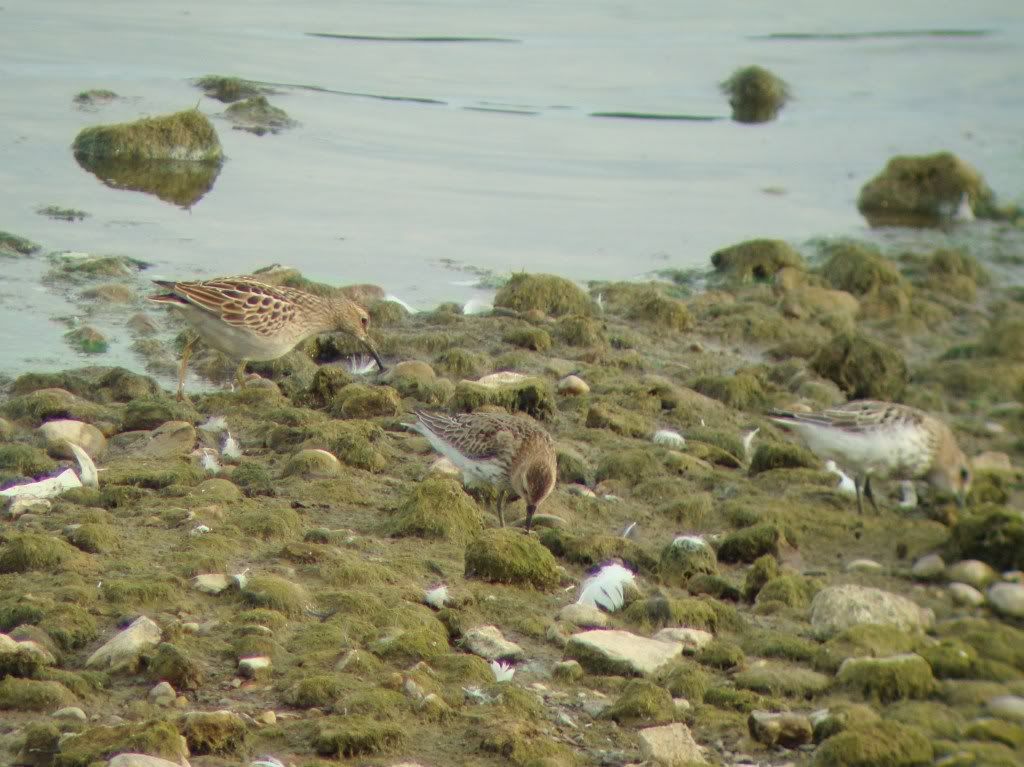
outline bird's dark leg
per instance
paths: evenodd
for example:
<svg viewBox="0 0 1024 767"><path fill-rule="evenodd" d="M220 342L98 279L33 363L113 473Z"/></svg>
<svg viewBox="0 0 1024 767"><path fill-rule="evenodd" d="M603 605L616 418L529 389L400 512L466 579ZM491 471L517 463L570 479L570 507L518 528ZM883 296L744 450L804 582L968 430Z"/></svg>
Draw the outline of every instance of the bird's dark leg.
<svg viewBox="0 0 1024 767"><path fill-rule="evenodd" d="M182 356L179 368L179 377L177 393L176 397L178 401L185 401L184 384L188 363L192 349L198 338L195 334L188 337L182 351Z"/></svg>
<svg viewBox="0 0 1024 767"><path fill-rule="evenodd" d="M864 483L864 494L870 502L876 514L876 515L881 513L874 497L870 482L870 476L866 476Z"/></svg>
<svg viewBox="0 0 1024 767"><path fill-rule="evenodd" d="M235 377L239 390L243 389L245 385L245 373L246 361L242 359L236 371Z"/></svg>
<svg viewBox="0 0 1024 767"><path fill-rule="evenodd" d="M863 515L862 488L866 486L866 482L865 478L859 476L855 478L855 484L857 500L858 513Z"/></svg>
<svg viewBox="0 0 1024 767"><path fill-rule="evenodd" d="M527 504L526 510L527 514L525 525L525 530L528 534L530 532L532 525L532 521L535 513L537 509L536 505Z"/></svg>
<svg viewBox="0 0 1024 767"><path fill-rule="evenodd" d="M504 507L507 497L507 493L503 490L499 490L497 494L496 505L496 512L499 519L500 527L505 528L504 511Z"/></svg>

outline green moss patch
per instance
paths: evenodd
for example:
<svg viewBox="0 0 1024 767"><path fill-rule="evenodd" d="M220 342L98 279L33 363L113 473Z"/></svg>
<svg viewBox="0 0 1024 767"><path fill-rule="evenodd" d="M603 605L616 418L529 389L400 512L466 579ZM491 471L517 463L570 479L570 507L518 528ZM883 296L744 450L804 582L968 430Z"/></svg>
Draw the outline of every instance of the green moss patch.
<svg viewBox="0 0 1024 767"><path fill-rule="evenodd" d="M4 470L30 477L36 477L51 473L57 468L57 464L48 456L44 450L27 445L17 444L0 445L0 470Z"/></svg>
<svg viewBox="0 0 1024 767"><path fill-rule="evenodd" d="M783 240L755 239L727 247L712 254L711 261L716 271L737 282L768 281L781 269L787 267L804 269L804 262L799 253Z"/></svg>
<svg viewBox="0 0 1024 767"><path fill-rule="evenodd" d="M41 251L41 246L27 239L5 231L0 231L0 257L11 257L32 255Z"/></svg>
<svg viewBox="0 0 1024 767"><path fill-rule="evenodd" d="M249 577L241 593L244 601L253 607L273 609L292 617L299 617L311 605L312 601L306 589L300 585L275 575L258 575Z"/></svg>
<svg viewBox="0 0 1024 767"><path fill-rule="evenodd" d="M325 722L320 725L314 744L317 753L326 756L349 758L392 752L402 746L406 738L404 729L396 724L384 722L378 722L366 717L347 717L341 720Z"/></svg>
<svg viewBox="0 0 1024 767"><path fill-rule="evenodd" d="M601 713L601 718L613 720L620 723L639 724L661 724L673 721L675 717L675 708L671 695L666 689L647 680L635 679L628 682L618 699Z"/></svg>
<svg viewBox="0 0 1024 767"><path fill-rule="evenodd" d="M737 672L732 679L737 687L768 695L805 699L810 699L828 689L831 683L831 678L823 674L804 668L773 663L764 663Z"/></svg>
<svg viewBox="0 0 1024 767"><path fill-rule="evenodd" d="M83 129L73 142L73 151L79 160L101 160L114 158L131 161L167 160L197 162L220 162L224 155L214 127L199 110L191 109L165 116L146 118L130 123L95 126Z"/></svg>
<svg viewBox="0 0 1024 767"><path fill-rule="evenodd" d="M780 544L783 538L781 530L774 524L765 523L747 527L729 534L723 539L718 551L719 561L732 563L739 562L752 563L760 557L767 555L778 557Z"/></svg>
<svg viewBox="0 0 1024 767"><path fill-rule="evenodd" d="M911 698L922 698L931 693L935 685L931 668L925 659L915 654L905 654L881 658L850 658L843 662L835 678L839 684L858 691L866 697L884 702L889 702Z"/></svg>
<svg viewBox="0 0 1024 767"><path fill-rule="evenodd" d="M931 742L920 730L893 722L884 721L852 727L825 740L816 751L811 763L813 767L913 767L931 765L934 753Z"/></svg>
<svg viewBox="0 0 1024 767"><path fill-rule="evenodd" d="M569 280L554 275L521 273L513 275L495 296L494 303L495 307L505 307L520 312L537 310L553 316L572 315L591 315L591 302L586 293Z"/></svg>
<svg viewBox="0 0 1024 767"><path fill-rule="evenodd" d="M77 704L77 697L61 683L50 681L39 681L8 676L0 682L0 710L39 711L51 712L60 708Z"/></svg>
<svg viewBox="0 0 1024 767"><path fill-rule="evenodd" d="M698 392L738 410L760 409L764 404L766 396L761 383L756 376L749 373L740 373L730 376L704 376L694 381L693 388Z"/></svg>
<svg viewBox="0 0 1024 767"><path fill-rule="evenodd" d="M467 545L465 555L465 575L488 581L530 586L540 589L550 589L559 583L559 568L551 552L534 539L518 531L508 529L486 530Z"/></svg>
<svg viewBox="0 0 1024 767"><path fill-rule="evenodd" d="M479 533L482 528L480 513L475 503L463 490L458 482L448 477L428 477L413 488L399 508L397 516L390 526L392 534L401 536L412 535L426 538L443 539L462 545Z"/></svg>
<svg viewBox="0 0 1024 767"><path fill-rule="evenodd" d="M1005 508L988 506L961 518L951 529L946 548L950 562L959 559L980 559L998 570L1024 569L1024 519L1019 512Z"/></svg>
<svg viewBox="0 0 1024 767"><path fill-rule="evenodd" d="M176 762L185 756L180 734L173 724L167 721L151 720L144 722L135 722L114 727L106 726L95 726L61 742L59 751L54 758L54 767L87 767L106 760L119 753L139 753L162 758Z"/></svg>
<svg viewBox="0 0 1024 767"><path fill-rule="evenodd" d="M834 336L820 347L810 362L812 369L820 375L834 382L851 398L869 398L895 401L902 394L909 379L908 368L902 356L890 346L884 345L862 334L844 332Z"/></svg>
<svg viewBox="0 0 1024 767"><path fill-rule="evenodd" d="M34 570L59 571L81 561L81 555L70 545L61 539L43 534L30 533L8 535L0 551L0 573L21 573Z"/></svg>
<svg viewBox="0 0 1024 767"><path fill-rule="evenodd" d="M242 717L230 711L217 711L215 712L191 712L184 717L181 726L181 730L193 755L208 754L239 757L245 754L248 735L248 726Z"/></svg>
<svg viewBox="0 0 1024 767"><path fill-rule="evenodd" d="M512 383L500 384L482 384L465 380L458 382L450 404L454 411L471 412L486 406L499 406L511 412L523 412L539 420L549 419L555 412L555 397L552 387L548 382L538 378L529 377Z"/></svg>
<svg viewBox="0 0 1024 767"><path fill-rule="evenodd" d="M796 444L772 442L773 443L761 443L755 451L750 464L750 473L754 475L775 469L818 468L821 462L815 455L805 448Z"/></svg>

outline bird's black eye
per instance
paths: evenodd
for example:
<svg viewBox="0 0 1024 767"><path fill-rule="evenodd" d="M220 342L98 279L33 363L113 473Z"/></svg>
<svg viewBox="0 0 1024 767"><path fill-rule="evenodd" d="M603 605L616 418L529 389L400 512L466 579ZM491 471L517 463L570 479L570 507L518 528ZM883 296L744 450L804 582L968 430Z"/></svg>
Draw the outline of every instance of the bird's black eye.
<svg viewBox="0 0 1024 767"><path fill-rule="evenodd" d="M968 482L971 477L969 469L963 466L960 471L960 477L963 482Z"/></svg>
<svg viewBox="0 0 1024 767"><path fill-rule="evenodd" d="M368 328L369 323L369 319L367 316L363 316L362 318L361 316L361 324L364 329Z"/></svg>

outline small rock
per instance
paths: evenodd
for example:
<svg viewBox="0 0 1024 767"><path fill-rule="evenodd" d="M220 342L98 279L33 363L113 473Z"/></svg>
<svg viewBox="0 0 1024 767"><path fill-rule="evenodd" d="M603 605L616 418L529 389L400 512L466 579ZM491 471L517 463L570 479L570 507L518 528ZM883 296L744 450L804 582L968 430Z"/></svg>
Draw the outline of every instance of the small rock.
<svg viewBox="0 0 1024 767"><path fill-rule="evenodd" d="M270 725L277 724L278 718L275 711L271 710L267 710L257 717L257 721L263 724Z"/></svg>
<svg viewBox="0 0 1024 767"><path fill-rule="evenodd" d="M576 681L583 677L584 671L580 663L574 660L557 662L552 669L552 674L554 678L565 681Z"/></svg>
<svg viewBox="0 0 1024 767"><path fill-rule="evenodd" d="M593 630L572 635L566 646L566 654L593 672L603 674L651 674L682 653L682 644L675 642L666 642L650 639L621 630Z"/></svg>
<svg viewBox="0 0 1024 767"><path fill-rule="evenodd" d="M909 599L880 589L847 584L825 588L816 594L811 605L811 623L819 637L828 638L850 627L863 624L878 624L895 626L906 631L928 629L934 624L935 617L932 610L921 607Z"/></svg>
<svg viewBox="0 0 1024 767"><path fill-rule="evenodd" d="M695 654L715 638L711 632L699 629L676 627L669 627L660 630L652 637L656 640L666 642L677 642L682 644L684 654L690 655Z"/></svg>
<svg viewBox="0 0 1024 767"><path fill-rule="evenodd" d="M1015 618L1024 618L1024 585L1017 583L996 583L991 586L987 593L988 601L999 614Z"/></svg>
<svg viewBox="0 0 1024 767"><path fill-rule="evenodd" d="M180 627L183 632L187 634L198 634L200 630L200 625L195 622L183 622Z"/></svg>
<svg viewBox="0 0 1024 767"><path fill-rule="evenodd" d="M1000 718L1024 723L1024 697L1016 695L1004 695L990 699L987 703L987 707L990 713L995 716Z"/></svg>
<svg viewBox="0 0 1024 767"><path fill-rule="evenodd" d="M69 442L76 444L80 447L91 457L96 459L102 455L106 448L107 442L106 438L96 426L79 421L66 419L45 422L37 429L45 440L48 453L55 458L74 460L75 456L67 444Z"/></svg>
<svg viewBox="0 0 1024 767"><path fill-rule="evenodd" d="M224 591L236 582L235 580L225 574L202 574L195 576L192 580L192 587L206 594L217 595Z"/></svg>
<svg viewBox="0 0 1024 767"><path fill-rule="evenodd" d="M950 566L946 574L949 580L967 584L977 589L982 589L998 579L998 573L988 564L979 560L962 560Z"/></svg>
<svg viewBox="0 0 1024 767"><path fill-rule="evenodd" d="M975 471L982 470L1007 471L1012 471L1012 465L1009 455L1003 452L989 451L985 451L971 459L971 464Z"/></svg>
<svg viewBox="0 0 1024 767"><path fill-rule="evenodd" d="M883 565L871 559L856 559L848 562L845 568L847 572L876 573L881 573L885 569Z"/></svg>
<svg viewBox="0 0 1024 767"><path fill-rule="evenodd" d="M748 720L748 728L751 735L754 739L768 746L780 745L785 748L794 748L811 742L813 735L813 729L810 719L805 715L790 712L774 713L759 710L755 710L750 713Z"/></svg>
<svg viewBox="0 0 1024 767"><path fill-rule="evenodd" d="M162 633L158 625L146 616L142 616L94 652L86 662L86 668L112 671L126 670L133 671L137 668L139 657L143 652L156 646L161 640Z"/></svg>
<svg viewBox="0 0 1024 767"><path fill-rule="evenodd" d="M83 722L88 721L88 717L82 709L78 707L70 706L72 707L65 707L53 712L52 717L54 718L72 721L78 721Z"/></svg>
<svg viewBox="0 0 1024 767"><path fill-rule="evenodd" d="M255 678L270 670L272 666L271 659L265 656L257 656L240 660L238 664L238 670L241 675L247 678Z"/></svg>
<svg viewBox="0 0 1024 767"><path fill-rule="evenodd" d="M672 767L706 763L703 753L693 738L688 727L681 723L667 725L639 730L640 752L643 759L661 767Z"/></svg>
<svg viewBox="0 0 1024 767"><path fill-rule="evenodd" d="M490 661L505 660L521 660L525 659L525 653L519 645L504 638L499 629L492 625L473 628L466 632L462 639L462 644L472 653Z"/></svg>
<svg viewBox="0 0 1024 767"><path fill-rule="evenodd" d="M558 382L557 391L561 394L572 396L580 396L590 392L590 387L584 380L575 375L567 375Z"/></svg>
<svg viewBox="0 0 1024 767"><path fill-rule="evenodd" d="M164 706L169 706L175 702L177 694L172 685L166 681L162 681L149 690L148 697L150 702L155 705Z"/></svg>
<svg viewBox="0 0 1024 767"><path fill-rule="evenodd" d="M117 754L107 763L107 767L183 767L189 763L187 761L175 762L158 757L141 754L131 753Z"/></svg>
<svg viewBox="0 0 1024 767"><path fill-rule="evenodd" d="M583 628L603 628L607 626L608 618L606 614L595 606L587 604L573 603L562 608L557 616L559 620Z"/></svg>
<svg viewBox="0 0 1024 767"><path fill-rule="evenodd" d="M949 590L952 599L957 605L975 607L982 605L985 601L985 596L978 590L968 584L957 582L949 584Z"/></svg>
<svg viewBox="0 0 1024 767"><path fill-rule="evenodd" d="M341 472L341 463L332 453L321 449L306 449L298 452L290 459L285 470L286 475L299 476L312 479L327 479L335 477Z"/></svg>
<svg viewBox="0 0 1024 767"><path fill-rule="evenodd" d="M919 580L931 581L941 578L945 571L945 562L939 554L935 553L931 553L922 557L915 562L910 573Z"/></svg>

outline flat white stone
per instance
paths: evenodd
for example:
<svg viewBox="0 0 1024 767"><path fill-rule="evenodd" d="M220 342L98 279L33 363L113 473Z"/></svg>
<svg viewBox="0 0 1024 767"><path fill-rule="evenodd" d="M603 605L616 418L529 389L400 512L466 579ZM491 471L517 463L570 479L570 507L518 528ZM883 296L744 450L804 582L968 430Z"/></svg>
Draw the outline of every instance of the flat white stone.
<svg viewBox="0 0 1024 767"><path fill-rule="evenodd" d="M608 618L606 614L595 606L587 604L573 603L567 605L561 609L558 615L558 619L582 628L602 628L607 626Z"/></svg>
<svg viewBox="0 0 1024 767"><path fill-rule="evenodd" d="M620 630L594 630L575 634L570 637L566 647L566 655L580 661L583 666L594 665L593 656L599 656L606 660L608 666L630 673L651 674L662 666L681 655L683 646L680 642L667 642L651 639ZM598 667L607 665L599 662Z"/></svg>
<svg viewBox="0 0 1024 767"><path fill-rule="evenodd" d="M688 727L681 723L643 729L638 732L641 757L648 762L652 762L660 767L674 767L678 765L706 763L702 750L693 738Z"/></svg>
<svg viewBox="0 0 1024 767"><path fill-rule="evenodd" d="M944 560L938 553L932 553L922 557L915 562L912 568L911 573L914 578L921 580L936 580L944 575L946 567Z"/></svg>
<svg viewBox="0 0 1024 767"><path fill-rule="evenodd" d="M162 634L158 625L146 616L142 616L94 652L86 662L86 668L95 668L116 671L123 669L135 670L139 657L143 652L159 644Z"/></svg>
<svg viewBox="0 0 1024 767"><path fill-rule="evenodd" d="M988 590L987 595L989 602L998 613L1015 618L1024 618L1024 583L994 583Z"/></svg>
<svg viewBox="0 0 1024 767"><path fill-rule="evenodd" d="M655 640L666 642L677 642L682 644L684 654L694 654L712 641L714 636L711 632L699 629L678 627L670 627L659 630L654 636Z"/></svg>
<svg viewBox="0 0 1024 767"><path fill-rule="evenodd" d="M239 661L238 666L238 670L241 675L250 678L254 678L262 672L271 668L271 658L264 656L255 656L257 657L245 658Z"/></svg>

